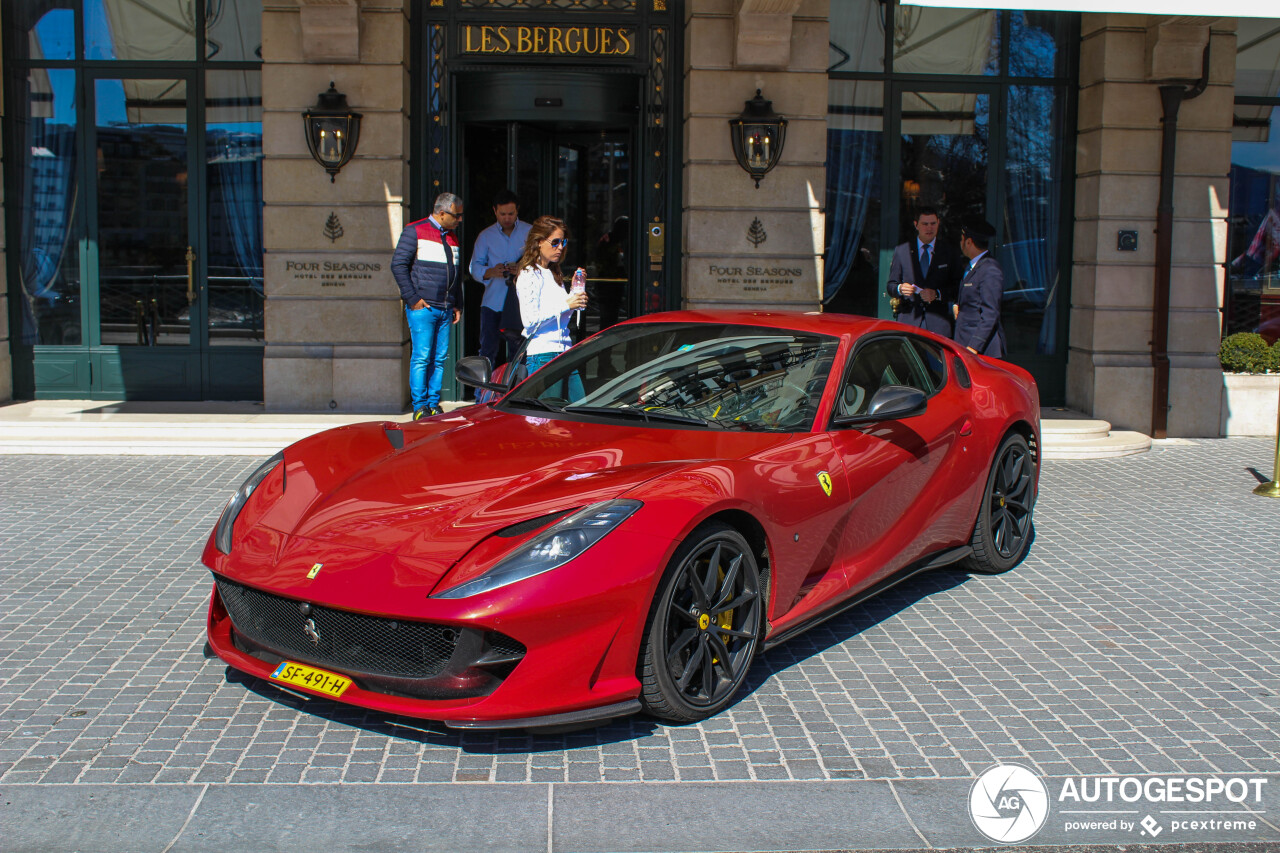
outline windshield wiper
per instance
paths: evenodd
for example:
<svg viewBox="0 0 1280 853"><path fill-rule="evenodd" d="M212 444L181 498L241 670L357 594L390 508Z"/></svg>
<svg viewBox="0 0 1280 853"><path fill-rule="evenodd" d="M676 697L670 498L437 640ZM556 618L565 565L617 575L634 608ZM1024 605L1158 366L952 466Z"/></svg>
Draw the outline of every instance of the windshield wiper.
<svg viewBox="0 0 1280 853"><path fill-rule="evenodd" d="M600 406L583 406L571 405L564 408L564 412L607 416L620 416L643 420L647 422L660 422L704 426L710 425L707 420L696 417L628 408L616 408Z"/></svg>
<svg viewBox="0 0 1280 853"><path fill-rule="evenodd" d="M515 397L507 400L506 402L528 408L540 409L545 411L556 412L562 411L562 409L546 402L540 399L528 397Z"/></svg>
<svg viewBox="0 0 1280 853"><path fill-rule="evenodd" d="M753 422L719 419L711 419L710 423L722 428L733 430L748 431L772 431L767 427L762 425L758 425Z"/></svg>

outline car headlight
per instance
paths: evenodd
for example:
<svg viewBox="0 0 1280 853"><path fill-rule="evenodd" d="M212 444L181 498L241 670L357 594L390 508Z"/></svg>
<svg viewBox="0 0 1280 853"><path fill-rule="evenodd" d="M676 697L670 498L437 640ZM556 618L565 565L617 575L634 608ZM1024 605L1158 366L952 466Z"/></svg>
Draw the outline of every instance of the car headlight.
<svg viewBox="0 0 1280 853"><path fill-rule="evenodd" d="M232 547L232 539L234 522L252 494L273 470L284 461L283 453L277 453L256 469L243 483L228 502L219 519L215 533L215 545L222 554L230 554Z"/></svg>
<svg viewBox="0 0 1280 853"><path fill-rule="evenodd" d="M620 499L590 505L558 522L514 552L501 560L479 577L437 594L435 598L456 599L468 597L492 590L557 568L578 557L620 524L643 505L637 500Z"/></svg>

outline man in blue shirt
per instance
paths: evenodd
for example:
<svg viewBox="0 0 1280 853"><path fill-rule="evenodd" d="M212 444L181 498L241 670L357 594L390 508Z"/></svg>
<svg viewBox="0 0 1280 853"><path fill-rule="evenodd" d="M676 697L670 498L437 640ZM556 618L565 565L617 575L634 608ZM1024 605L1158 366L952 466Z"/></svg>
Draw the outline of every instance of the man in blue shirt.
<svg viewBox="0 0 1280 853"><path fill-rule="evenodd" d="M519 339L517 331L506 337L500 329L500 321L508 290L508 276L513 277L519 273L516 265L522 254L530 225L518 219L518 198L512 191L504 189L494 198L493 207L496 222L481 232L477 237L469 269L471 277L485 287L480 313L480 354L486 357L494 368L513 356ZM499 362L500 346L506 340L506 353Z"/></svg>

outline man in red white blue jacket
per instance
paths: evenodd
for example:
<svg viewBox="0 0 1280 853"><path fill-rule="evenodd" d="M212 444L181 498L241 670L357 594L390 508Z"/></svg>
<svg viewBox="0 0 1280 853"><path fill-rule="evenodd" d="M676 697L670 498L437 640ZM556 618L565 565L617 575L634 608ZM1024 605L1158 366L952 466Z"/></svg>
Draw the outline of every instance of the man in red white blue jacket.
<svg viewBox="0 0 1280 853"><path fill-rule="evenodd" d="M444 410L439 406L444 366L448 353L450 324L460 321L462 298L462 271L459 244L454 231L463 217L463 205L458 196L442 192L435 200L431 217L408 224L402 232L391 263L391 269L402 296L411 337L410 385L415 420L427 415L441 414Z"/></svg>

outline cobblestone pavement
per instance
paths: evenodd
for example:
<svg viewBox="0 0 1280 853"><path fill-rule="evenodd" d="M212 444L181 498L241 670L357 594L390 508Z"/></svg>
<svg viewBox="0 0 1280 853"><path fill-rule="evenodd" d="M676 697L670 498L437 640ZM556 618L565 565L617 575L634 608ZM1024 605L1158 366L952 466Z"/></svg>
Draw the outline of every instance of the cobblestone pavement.
<svg viewBox="0 0 1280 853"><path fill-rule="evenodd" d="M0 783L432 782L970 779L997 760L1022 762L1043 775L1243 772L1280 773L1280 583L1276 583L1280 503L1251 495L1256 468L1269 475L1275 445L1268 440L1232 439L1159 445L1148 455L1103 461L1049 461L1044 466L1035 542L1026 563L1004 576L982 577L949 570L919 577L761 657L748 690L730 710L697 726L667 727L641 716L565 736L459 733L414 720L354 710L321 700L304 702L200 655L210 579L197 557L228 494L257 463L249 458L0 458Z"/></svg>

